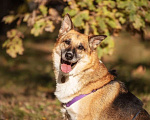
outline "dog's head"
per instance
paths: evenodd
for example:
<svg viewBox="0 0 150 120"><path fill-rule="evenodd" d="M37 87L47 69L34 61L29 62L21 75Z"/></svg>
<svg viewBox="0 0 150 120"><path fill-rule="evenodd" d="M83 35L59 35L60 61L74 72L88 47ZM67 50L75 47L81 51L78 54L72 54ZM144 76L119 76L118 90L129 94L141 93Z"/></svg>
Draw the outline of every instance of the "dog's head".
<svg viewBox="0 0 150 120"><path fill-rule="evenodd" d="M89 36L82 34L74 30L74 27L69 15L67 14L66 14L63 21L62 22L61 27L59 31L59 37L57 42L56 47L59 48L60 64L58 63L60 68L63 73L68 73L72 71L79 62L81 63L81 60L83 64L84 61L82 61L85 57L90 56L91 53L92 55L92 52L95 52L97 47L101 42L102 40L106 38L106 36L105 35L101 35Z"/></svg>

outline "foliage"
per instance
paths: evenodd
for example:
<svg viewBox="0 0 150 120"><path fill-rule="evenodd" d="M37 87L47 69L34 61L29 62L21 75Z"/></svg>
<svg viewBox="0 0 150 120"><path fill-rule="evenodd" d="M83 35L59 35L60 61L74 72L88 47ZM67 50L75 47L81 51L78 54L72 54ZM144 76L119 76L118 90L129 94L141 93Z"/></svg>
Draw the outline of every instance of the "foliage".
<svg viewBox="0 0 150 120"><path fill-rule="evenodd" d="M23 38L23 34L15 29L13 29L9 31L8 30L7 35L8 39L3 43L3 47L7 48L6 52L12 57L15 58L17 55L17 53L21 55L23 52L24 51L23 46L22 39L20 38Z"/></svg>
<svg viewBox="0 0 150 120"><path fill-rule="evenodd" d="M32 1L28 1L31 2L35 2L30 4L38 4L38 7L32 10L32 12L26 12L21 14L19 13L16 15L8 15L4 17L3 18L3 22L4 20L5 24L10 24L15 21L16 21L18 27L19 26L25 22L28 28L29 26L30 30L30 34L34 35L36 37L42 34L44 32L42 31L53 32L55 28L54 23L55 20L55 23L58 23L61 19L58 13L55 9L46 7L46 3L45 0L36 0ZM6 52L12 57L14 58L18 55L16 54L22 54L24 49L23 47L22 40L23 33L16 28L7 32L7 37L8 39L4 42L3 47L6 48Z"/></svg>
<svg viewBox="0 0 150 120"><path fill-rule="evenodd" d="M110 54L113 52L114 44L113 37L114 35L118 35L118 32L126 27L128 31L142 33L147 23L150 23L150 1L148 0L115 0L117 1L111 0L81 0L83 1L75 0L64 0L61 2L67 3L67 7L66 5L64 8L63 16L67 13L69 13L72 18L74 24L76 28L80 29L78 30L83 30L85 34L89 35L93 34L97 35L98 34L104 34L108 36L106 40L102 42L104 43L98 48L99 53L99 57L103 56L105 54ZM26 12L24 14L10 15L4 17L3 20L6 24L9 24L16 20L17 20L17 25L21 25L21 22L26 22L27 26L31 28L31 32L29 32L35 36L38 36L44 32L42 31L53 32L55 27L53 22L58 23L61 19L56 9L47 7L45 4L49 2L45 0L32 0L32 2L37 3L38 7L32 10L31 14ZM18 51L14 51L15 54L19 53ZM9 38L6 43L4 44L9 43ZM16 57L16 55L11 55L12 57ZM6 45L2 45L7 48ZM10 54L10 51L6 53ZM21 42L21 37L20 40Z"/></svg>
<svg viewBox="0 0 150 120"><path fill-rule="evenodd" d="M114 46L113 35L117 35L120 30L124 28L124 26L128 28L128 30L135 31L133 32L137 31L139 32L145 28L145 24L150 21L150 2L147 0L115 0L117 1L111 0L85 0L81 1L77 0L67 0L69 4L64 10L64 14L69 13L71 16L75 25L75 27L77 27L80 29L84 29L84 33L87 34L105 34L108 36L106 40L104 40L103 44L98 48L99 54L100 57L104 55L105 54L111 54Z"/></svg>

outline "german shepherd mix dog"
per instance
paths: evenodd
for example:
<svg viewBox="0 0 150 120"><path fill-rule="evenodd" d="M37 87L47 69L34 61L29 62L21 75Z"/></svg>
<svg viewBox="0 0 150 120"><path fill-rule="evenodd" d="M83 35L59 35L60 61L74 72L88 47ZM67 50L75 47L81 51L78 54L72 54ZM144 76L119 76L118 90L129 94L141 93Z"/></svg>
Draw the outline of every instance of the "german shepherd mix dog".
<svg viewBox="0 0 150 120"><path fill-rule="evenodd" d="M118 81L114 80L114 75L110 74L105 66L98 58L96 48L106 37L105 35L101 35L89 36L82 34L74 30L74 27L70 18L68 14L66 14L62 23L61 27L59 31L59 36L56 44L53 50L53 57L54 71L56 79L56 89L55 94L58 99L63 103L63 109L61 110L64 114L64 119L69 120L150 120L150 116L142 107L142 102L125 88L124 84Z"/></svg>

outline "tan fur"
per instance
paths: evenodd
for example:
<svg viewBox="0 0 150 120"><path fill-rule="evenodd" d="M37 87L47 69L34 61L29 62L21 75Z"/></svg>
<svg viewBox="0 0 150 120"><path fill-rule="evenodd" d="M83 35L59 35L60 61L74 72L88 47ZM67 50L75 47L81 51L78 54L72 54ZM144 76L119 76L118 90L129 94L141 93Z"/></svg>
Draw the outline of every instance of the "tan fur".
<svg viewBox="0 0 150 120"><path fill-rule="evenodd" d="M142 108L142 104L139 99L138 99L127 90L121 82L114 80L114 76L110 74L104 64L100 62L98 58L96 49L94 49L97 44L97 40L94 44L94 48L91 48L91 42L89 46L89 36L80 33L72 29L72 22L70 21L68 16L66 16L62 26L59 34L60 34L56 44L53 50L53 57L54 69L56 80L56 89L55 94L60 101L64 104L64 110L61 110L65 113L65 118L69 120L131 120L135 116L137 112L142 111L135 120L150 120L148 113ZM67 50L68 48L75 49L78 56L79 54L79 59L74 68L68 74L64 73L60 70L62 50ZM77 96L82 94L90 94L76 102L69 107L66 107L65 104L70 101ZM72 43L69 45L65 44L63 40L70 39ZM80 50L76 48L81 44L84 46L85 50ZM91 92L92 90L98 90L92 94ZM71 26L69 28L67 24Z"/></svg>

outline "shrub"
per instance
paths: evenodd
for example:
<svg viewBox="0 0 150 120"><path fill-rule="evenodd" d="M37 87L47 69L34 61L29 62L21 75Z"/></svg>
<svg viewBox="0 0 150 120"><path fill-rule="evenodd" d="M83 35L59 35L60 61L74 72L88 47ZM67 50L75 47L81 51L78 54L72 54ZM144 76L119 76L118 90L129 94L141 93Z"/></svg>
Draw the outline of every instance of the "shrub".
<svg viewBox="0 0 150 120"><path fill-rule="evenodd" d="M64 10L63 15L67 13L69 13L72 18L74 24L76 28L82 31L86 34L88 35L95 34L95 35L100 34L104 34L108 36L106 40L104 40L100 47L98 49L99 57L103 56L105 54L112 54L114 46L114 43L113 36L116 36L122 29L126 29L127 31L131 31L135 33L139 33L143 35L145 26L150 23L150 1L148 0L81 0L83 1L77 0L63 0L62 2L68 5L64 6ZM12 15L12 14L4 17L3 20L5 24L9 24L15 21L17 26L21 25L21 23L25 22L26 26L30 27L30 33L34 35L34 36L38 36L42 34L44 32L42 31L53 32L55 28L54 22L55 24L59 23L61 19L58 10L51 7L48 7L48 1L46 0L34 0L27 3L30 4L35 4L38 6L31 10L31 12L23 11L25 13L19 13ZM22 54L24 49L23 48L23 41L22 43L23 34L16 28L11 30L7 32L7 35L8 39L3 43L3 47L5 47L7 52L10 56L15 58L18 54Z"/></svg>

